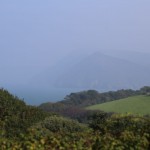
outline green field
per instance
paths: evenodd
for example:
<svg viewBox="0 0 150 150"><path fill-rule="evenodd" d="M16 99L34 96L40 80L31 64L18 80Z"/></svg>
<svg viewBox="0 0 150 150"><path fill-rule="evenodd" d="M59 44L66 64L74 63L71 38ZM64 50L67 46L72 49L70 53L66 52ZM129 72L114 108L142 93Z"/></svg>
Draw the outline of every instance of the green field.
<svg viewBox="0 0 150 150"><path fill-rule="evenodd" d="M93 105L86 108L86 109L93 110L101 110L106 112L110 112L125 113L139 114L140 115L150 114L150 96L142 95L138 96L129 97L127 98L114 101L101 104Z"/></svg>

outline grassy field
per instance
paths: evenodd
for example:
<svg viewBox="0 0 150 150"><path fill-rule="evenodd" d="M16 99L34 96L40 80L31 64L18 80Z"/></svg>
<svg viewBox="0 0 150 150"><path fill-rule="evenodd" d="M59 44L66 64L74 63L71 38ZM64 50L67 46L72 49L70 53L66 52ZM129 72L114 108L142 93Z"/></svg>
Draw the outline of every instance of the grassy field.
<svg viewBox="0 0 150 150"><path fill-rule="evenodd" d="M93 110L102 110L106 112L110 112L125 113L139 114L140 115L150 114L150 96L140 95L141 96L137 96L129 97L127 98L114 101L101 104L93 105L86 108L86 109Z"/></svg>

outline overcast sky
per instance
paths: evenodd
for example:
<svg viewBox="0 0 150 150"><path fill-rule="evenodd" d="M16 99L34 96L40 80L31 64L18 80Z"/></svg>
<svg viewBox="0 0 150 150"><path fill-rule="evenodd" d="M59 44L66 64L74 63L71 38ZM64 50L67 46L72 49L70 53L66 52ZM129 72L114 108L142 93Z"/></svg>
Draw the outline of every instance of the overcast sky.
<svg viewBox="0 0 150 150"><path fill-rule="evenodd" d="M26 74L27 78L29 73L33 75L40 68L50 66L67 54L73 51L79 51L83 50L87 51L104 50L129 50L146 52L150 52L150 0L73 0L75 1L67 0L1 0L0 3L0 67L2 72L0 75L2 81L4 76L5 78L9 82L10 71L14 77L19 79L18 73Z"/></svg>

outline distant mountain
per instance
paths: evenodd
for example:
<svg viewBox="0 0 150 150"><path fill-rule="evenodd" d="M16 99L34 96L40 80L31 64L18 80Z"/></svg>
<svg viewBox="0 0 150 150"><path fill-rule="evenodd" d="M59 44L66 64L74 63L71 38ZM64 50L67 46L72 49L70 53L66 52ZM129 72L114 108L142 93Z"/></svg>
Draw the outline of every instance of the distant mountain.
<svg viewBox="0 0 150 150"><path fill-rule="evenodd" d="M52 87L57 88L78 89L83 90L81 89L111 90L115 90L124 88L129 88L136 89L141 87L145 85L150 85L150 73L149 64L145 65L141 63L139 58L139 53L136 61L133 58L134 61L131 60L132 56L128 57L126 57L130 54L124 56L120 54L120 56L118 53L118 56L114 54L114 56L111 54L110 56L99 52L95 52L91 54L83 53L71 54L69 55L60 62L35 77L32 82L32 85L38 87L39 85L44 88L50 88ZM145 59L145 64L147 60ZM144 57L141 54L142 58Z"/></svg>
<svg viewBox="0 0 150 150"><path fill-rule="evenodd" d="M134 63L145 66L150 68L150 53L133 51L126 51L128 50L124 51L114 50L112 51L105 51L104 53L114 57L120 58Z"/></svg>
<svg viewBox="0 0 150 150"><path fill-rule="evenodd" d="M51 88L55 88L54 86L56 79L63 75L64 74L69 70L75 66L75 65L79 63L84 59L89 56L89 52L83 51L81 52L73 52L69 54L65 57L63 58L54 65L53 66L48 68L45 70L44 70L35 76L31 79L30 83L32 83L31 87L32 86L35 86L36 88L40 86L39 85L46 89Z"/></svg>
<svg viewBox="0 0 150 150"><path fill-rule="evenodd" d="M118 58L102 54L102 53L97 52L85 58L68 70L65 70L65 72L54 80L54 85L55 87L68 88L75 88L96 89L109 89L132 88L138 88L145 85L149 85L150 84L150 80L149 75L150 77L150 71L148 68L138 64L131 62Z"/></svg>

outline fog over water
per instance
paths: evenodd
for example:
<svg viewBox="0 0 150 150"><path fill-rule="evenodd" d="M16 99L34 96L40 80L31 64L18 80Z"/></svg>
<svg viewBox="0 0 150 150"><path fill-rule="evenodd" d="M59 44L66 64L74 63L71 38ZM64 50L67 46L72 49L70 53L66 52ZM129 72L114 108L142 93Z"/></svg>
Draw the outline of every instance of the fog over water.
<svg viewBox="0 0 150 150"><path fill-rule="evenodd" d="M26 102L32 104L38 104L41 102L50 100L53 101L61 99L68 93L91 88L98 89L102 91L114 89L118 87L127 88L128 87L138 88L140 86L145 84L144 78L146 79L150 72L150 41L150 18L150 0L127 0L123 1L119 0L78 0L74 1L66 0L61 1L49 0L40 1L42 0L6 0L4 1L0 1L0 87L3 87L9 90L13 93L25 99ZM92 75L85 80L82 79L85 72L83 68L79 68L84 72L80 74L76 74L76 78L71 74L66 70L72 70L76 71L77 66L83 66L88 68L85 60L92 57L97 52L102 56L107 55L108 57L104 59L106 65L109 59L115 66L115 62L118 62L124 66L131 63L129 66L133 66L137 72L145 72L136 77L139 83L130 86L128 82L124 82L124 87L120 80L116 81L118 86L114 85L110 80L111 85L109 87L105 85L99 86L99 80L97 76L95 76L96 80L92 81ZM91 59L91 67L100 68L107 67L98 63L100 65L95 67L95 64ZM71 82L71 78L75 80L76 79L76 84ZM132 75L127 78L133 81ZM68 81L66 83L65 81L67 76ZM89 83L85 86L84 82ZM128 60L128 64L124 62ZM125 77L121 79L125 81ZM83 83L83 86L78 83ZM112 70L112 77L113 75L113 68ZM150 80L146 83L149 84ZM112 58L116 58L116 61ZM53 81L59 81L59 83Z"/></svg>

